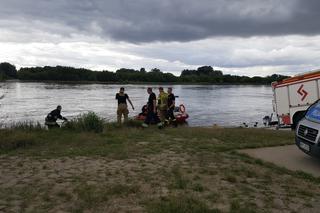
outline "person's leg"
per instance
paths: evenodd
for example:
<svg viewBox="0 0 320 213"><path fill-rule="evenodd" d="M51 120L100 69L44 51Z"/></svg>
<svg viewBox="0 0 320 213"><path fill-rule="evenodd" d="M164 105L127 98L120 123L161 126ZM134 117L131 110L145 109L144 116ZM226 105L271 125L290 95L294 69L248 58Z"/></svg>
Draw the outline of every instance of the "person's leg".
<svg viewBox="0 0 320 213"><path fill-rule="evenodd" d="M117 122L120 126L121 123L121 120L122 114L120 106L118 106L117 113Z"/></svg>
<svg viewBox="0 0 320 213"><path fill-rule="evenodd" d="M161 129L164 127L164 123L160 120L158 115L157 115L155 112L153 116L155 116L153 118L156 125L157 123L158 128Z"/></svg>
<svg viewBox="0 0 320 213"><path fill-rule="evenodd" d="M152 111L148 111L146 118L144 122L146 124L150 124L152 119L152 114L153 112Z"/></svg>
<svg viewBox="0 0 320 213"><path fill-rule="evenodd" d="M177 127L177 123L176 119L174 115L174 108L170 109L169 110L169 119L170 119L172 124L176 127Z"/></svg>
<svg viewBox="0 0 320 213"><path fill-rule="evenodd" d="M148 108L146 118L144 123L148 125L148 124L152 124L157 121L153 120L155 119L155 114L153 110L153 108Z"/></svg>
<svg viewBox="0 0 320 213"><path fill-rule="evenodd" d="M157 114L157 113L152 112L152 120L153 120L155 124L157 124L161 122L158 115Z"/></svg>
<svg viewBox="0 0 320 213"><path fill-rule="evenodd" d="M160 118L161 122L164 122L165 120L167 111L165 110L160 110Z"/></svg>
<svg viewBox="0 0 320 213"><path fill-rule="evenodd" d="M120 115L120 123L118 124L121 124L121 119L123 114L124 120L124 122L126 122L128 117L128 112L127 105L125 104L121 104L119 105Z"/></svg>
<svg viewBox="0 0 320 213"><path fill-rule="evenodd" d="M170 109L168 109L166 113L165 120L168 124L170 117Z"/></svg>
<svg viewBox="0 0 320 213"><path fill-rule="evenodd" d="M175 120L174 111L173 107L172 109L169 109L168 113L169 111L169 120L170 118L173 122Z"/></svg>
<svg viewBox="0 0 320 213"><path fill-rule="evenodd" d="M147 126L151 123L152 117L152 113L153 113L150 109L147 113L144 123L141 125L144 127L149 127Z"/></svg>
<svg viewBox="0 0 320 213"><path fill-rule="evenodd" d="M129 112L127 106L126 106L124 110L124 121L125 123L128 122L128 116Z"/></svg>
<svg viewBox="0 0 320 213"><path fill-rule="evenodd" d="M53 122L49 124L47 124L49 131L51 129L60 128L60 125L58 123L54 122Z"/></svg>

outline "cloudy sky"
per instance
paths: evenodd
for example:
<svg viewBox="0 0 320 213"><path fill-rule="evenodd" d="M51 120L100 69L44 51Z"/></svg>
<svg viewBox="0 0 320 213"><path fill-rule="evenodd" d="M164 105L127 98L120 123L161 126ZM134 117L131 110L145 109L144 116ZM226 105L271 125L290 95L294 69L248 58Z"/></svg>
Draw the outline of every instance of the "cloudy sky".
<svg viewBox="0 0 320 213"><path fill-rule="evenodd" d="M0 0L0 62L6 61L14 64L19 68L28 66L62 65L112 71L122 67L139 69L144 66L147 70L157 67L164 71L179 75L181 70L194 68L204 65L210 65L227 73L241 75L258 75L263 76L275 73L291 75L320 68L320 0L314 0L134 0Z"/></svg>

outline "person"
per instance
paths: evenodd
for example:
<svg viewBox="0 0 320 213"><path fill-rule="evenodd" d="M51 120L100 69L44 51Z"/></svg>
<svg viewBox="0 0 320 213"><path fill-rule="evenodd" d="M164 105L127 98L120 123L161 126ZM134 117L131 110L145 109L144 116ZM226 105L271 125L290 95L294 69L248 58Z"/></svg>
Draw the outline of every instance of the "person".
<svg viewBox="0 0 320 213"><path fill-rule="evenodd" d="M147 91L147 92L149 95L148 101L147 104L147 115L145 120L143 124L141 125L144 127L148 127L149 124L154 123L158 124L159 128L161 123L157 115L156 102L156 96L154 92L153 94L152 88L148 88Z"/></svg>
<svg viewBox="0 0 320 213"><path fill-rule="evenodd" d="M176 119L174 115L175 103L175 96L172 91L172 89L170 86L167 91L168 93L168 108L166 116L166 122L169 123L171 121L175 126L176 124Z"/></svg>
<svg viewBox="0 0 320 213"><path fill-rule="evenodd" d="M148 109L147 105L144 105L141 109L141 113L139 113L139 116L146 116L148 111Z"/></svg>
<svg viewBox="0 0 320 213"><path fill-rule="evenodd" d="M62 107L59 104L56 109L50 112L47 116L45 120L45 125L47 125L49 129L55 128L59 128L61 126L56 122L57 120L58 119L62 119L60 120L68 121L67 118L63 117L61 114Z"/></svg>
<svg viewBox="0 0 320 213"><path fill-rule="evenodd" d="M128 115L129 113L127 105L127 100L128 100L133 110L134 110L134 107L129 97L125 92L124 94L125 89L122 87L121 86L119 93L117 93L115 98L118 102L117 115L117 120L118 124L121 124L122 114L124 117L124 122L127 122L128 120Z"/></svg>
<svg viewBox="0 0 320 213"><path fill-rule="evenodd" d="M159 92L158 103L159 115L161 122L164 122L165 121L168 108L168 94L165 92L164 91L163 87L159 87Z"/></svg>

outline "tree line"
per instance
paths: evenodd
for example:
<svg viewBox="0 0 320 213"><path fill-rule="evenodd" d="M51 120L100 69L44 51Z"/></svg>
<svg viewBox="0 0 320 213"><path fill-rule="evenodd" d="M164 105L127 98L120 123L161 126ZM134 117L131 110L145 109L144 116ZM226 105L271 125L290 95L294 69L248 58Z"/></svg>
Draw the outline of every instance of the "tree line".
<svg viewBox="0 0 320 213"><path fill-rule="evenodd" d="M281 80L290 76L274 74L270 76L263 77L255 76L256 77L240 76L225 74L219 70L215 70L210 66L203 66L193 70L189 70L187 69L182 71L179 77L174 75L171 73L163 73L160 69L156 68L146 71L143 67L139 70L123 68L119 69L115 72L107 71L93 71L88 69L68 67L66 66L59 66L51 67L53 66L35 67L21 68L17 71L16 67L13 65L5 62L0 64L0 80L15 79L37 81L86 81L99 82L122 83L143 83L145 82L150 83L154 82L161 83L198 83L221 84L225 83L236 84L270 84L271 82Z"/></svg>
<svg viewBox="0 0 320 213"><path fill-rule="evenodd" d="M17 71L15 66L9 63L5 62L4 63L0 63L0 81L3 80L11 79L15 79L18 78Z"/></svg>

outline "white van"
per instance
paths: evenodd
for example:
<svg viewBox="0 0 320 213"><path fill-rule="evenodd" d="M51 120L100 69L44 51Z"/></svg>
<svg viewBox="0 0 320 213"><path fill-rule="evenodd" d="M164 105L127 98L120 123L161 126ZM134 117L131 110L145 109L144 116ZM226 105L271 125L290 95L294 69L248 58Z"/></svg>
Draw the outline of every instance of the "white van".
<svg viewBox="0 0 320 213"><path fill-rule="evenodd" d="M295 138L296 144L301 150L309 155L313 156L318 157L320 158L320 133L319 135L320 129L320 100L318 101L317 101L309 107L306 111L305 115L300 121L297 126L295 134Z"/></svg>

